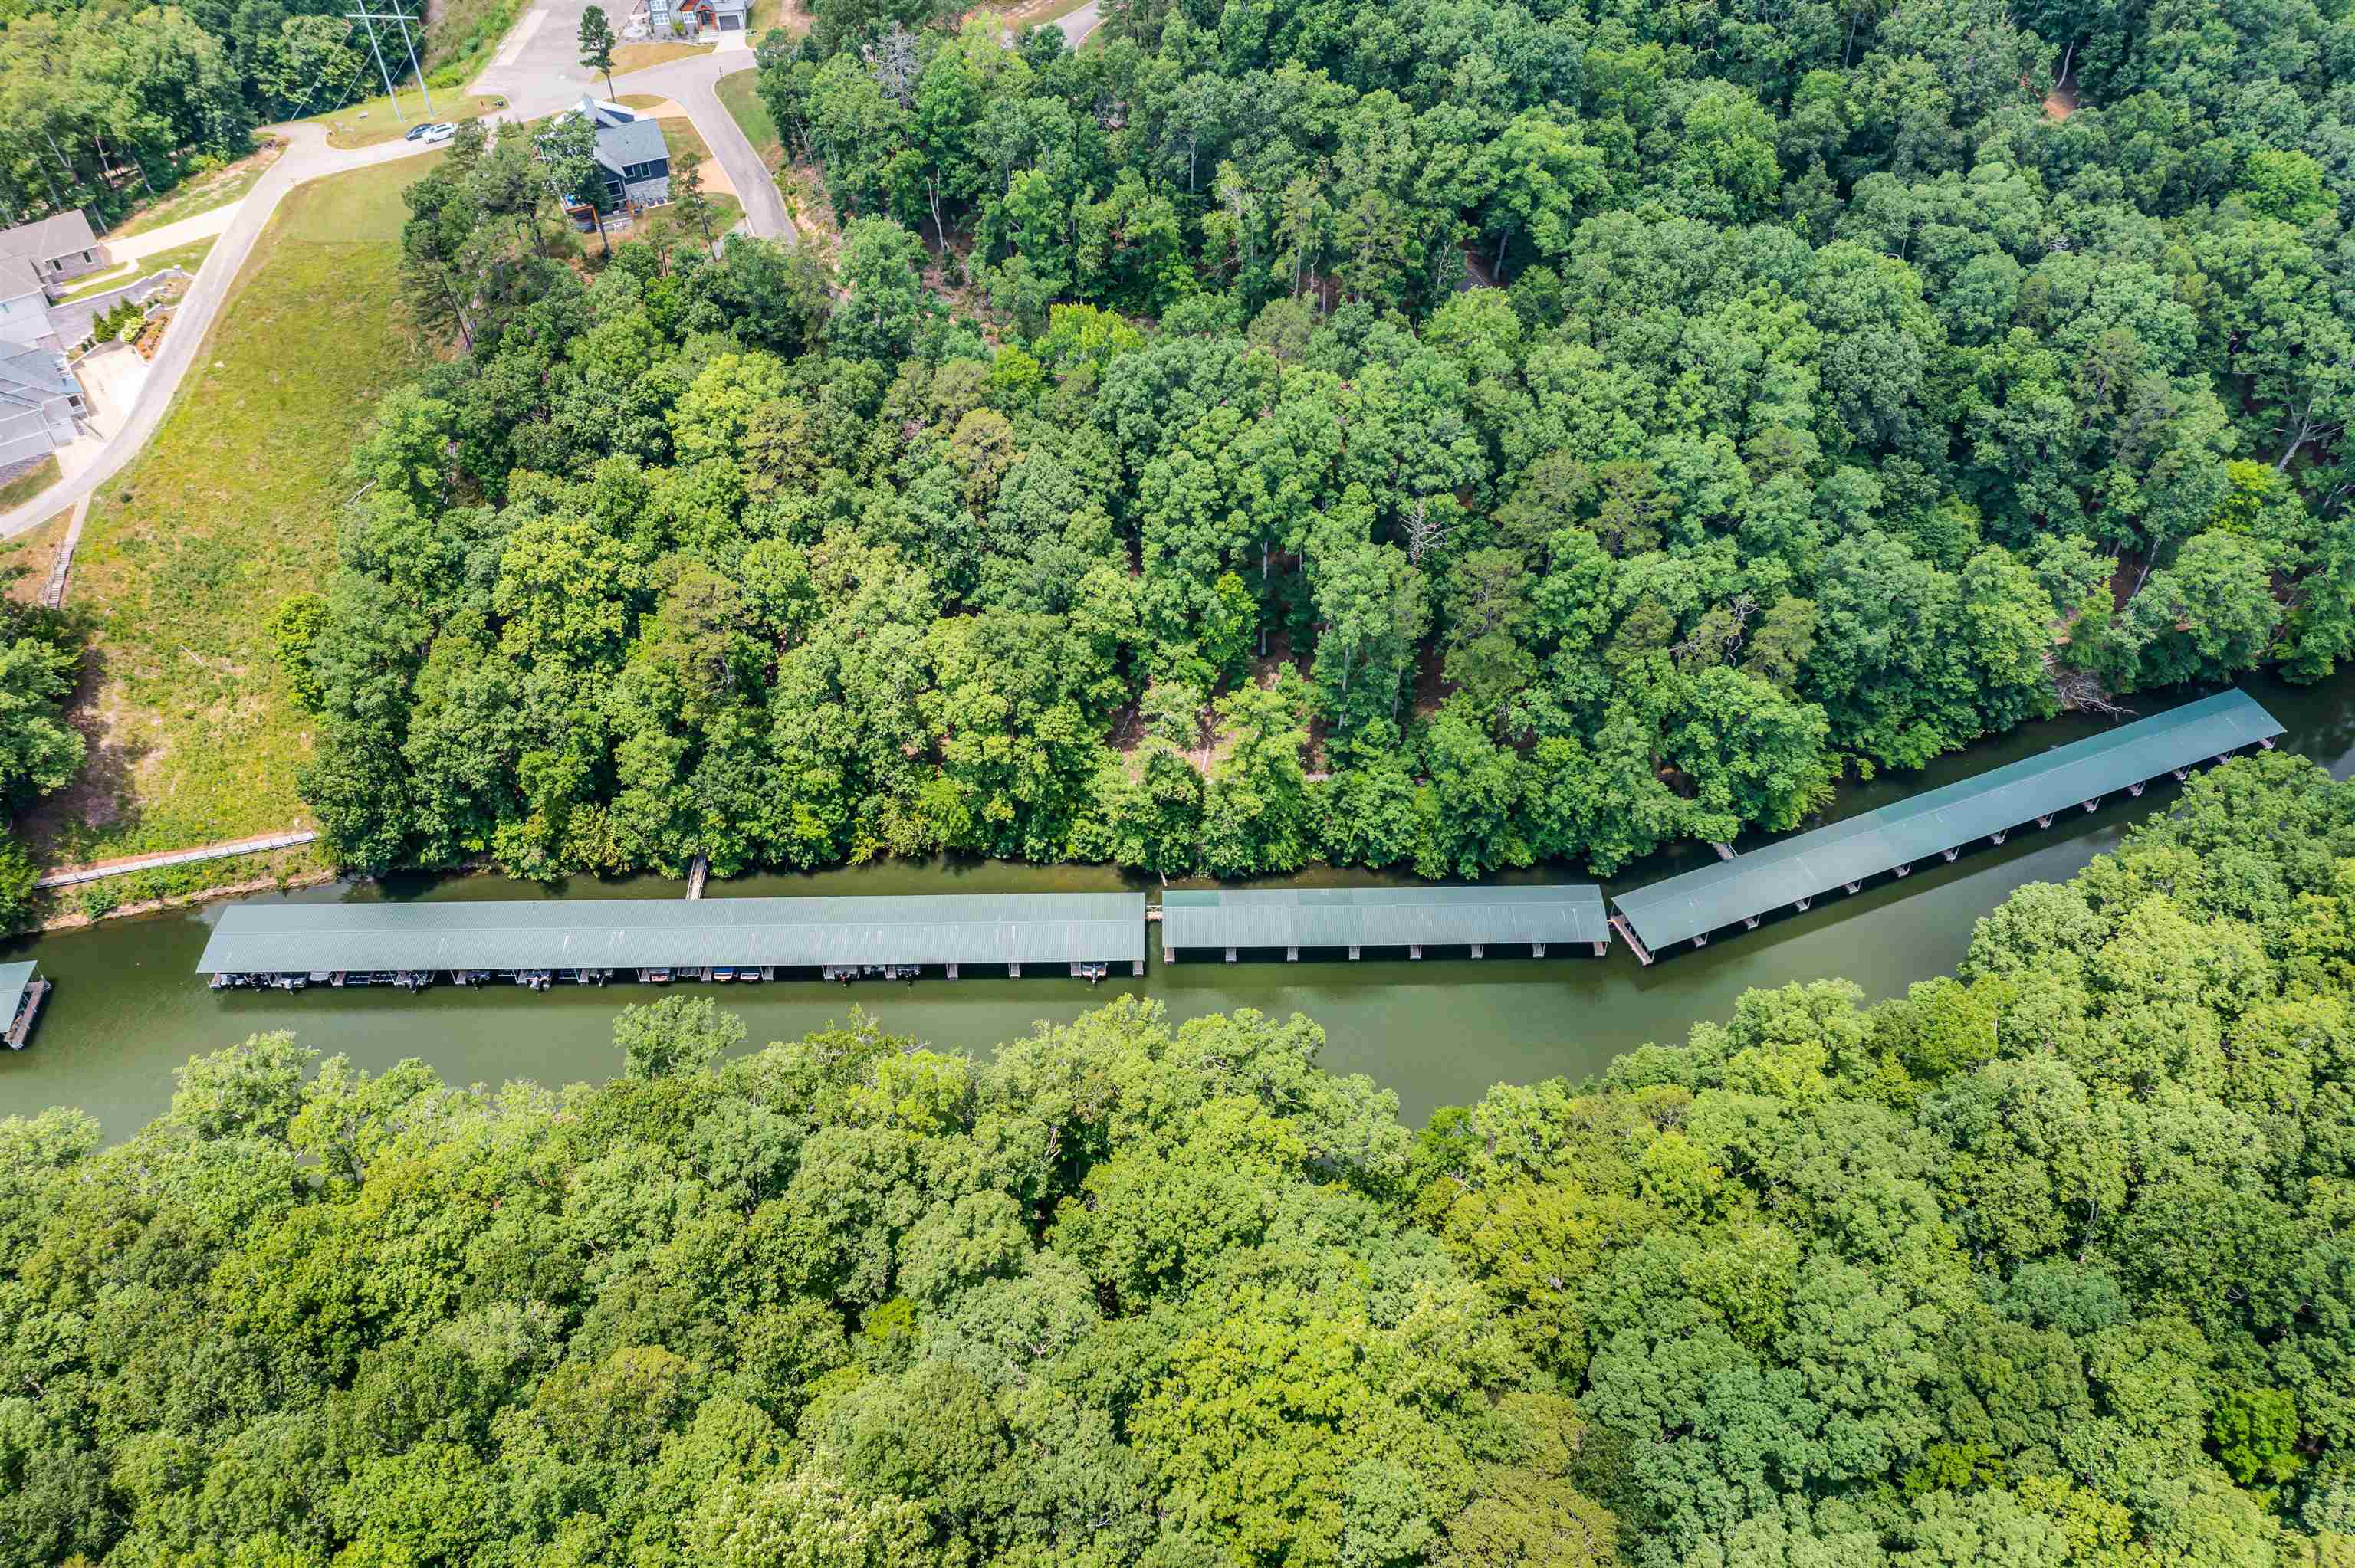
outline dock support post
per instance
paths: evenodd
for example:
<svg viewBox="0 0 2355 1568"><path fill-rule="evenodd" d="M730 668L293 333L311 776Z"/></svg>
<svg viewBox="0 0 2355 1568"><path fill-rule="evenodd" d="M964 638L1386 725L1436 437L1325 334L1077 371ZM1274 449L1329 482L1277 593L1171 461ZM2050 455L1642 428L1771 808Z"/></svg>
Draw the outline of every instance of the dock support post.
<svg viewBox="0 0 2355 1568"><path fill-rule="evenodd" d="M1019 979L1021 972L1021 965L1018 962L1008 964L1008 970L1009 978Z"/></svg>
<svg viewBox="0 0 2355 1568"><path fill-rule="evenodd" d="M1295 946L1286 946L1286 962L1298 962L1298 948Z"/></svg>
<svg viewBox="0 0 2355 1568"><path fill-rule="evenodd" d="M1607 956L1608 943L1604 941L1597 941L1591 943L1593 957L1600 959Z"/></svg>
<svg viewBox="0 0 2355 1568"><path fill-rule="evenodd" d="M1957 858L1959 852L1958 847L1949 847L1941 852L1945 861L1951 863Z"/></svg>
<svg viewBox="0 0 2355 1568"><path fill-rule="evenodd" d="M1745 916L1743 918L1745 930L1754 930L1758 926L1760 922L1758 916Z"/></svg>
<svg viewBox="0 0 2355 1568"><path fill-rule="evenodd" d="M1847 892L1852 895L1859 892L1862 885L1860 880L1848 882L1845 885Z"/></svg>
<svg viewBox="0 0 2355 1568"><path fill-rule="evenodd" d="M1795 908L1802 913L1811 908L1812 897L1797 899L1795 903Z"/></svg>
<svg viewBox="0 0 2355 1568"><path fill-rule="evenodd" d="M1484 957L1484 945L1476 943L1470 944L1470 956L1476 960Z"/></svg>
<svg viewBox="0 0 2355 1568"><path fill-rule="evenodd" d="M945 969L946 978L953 980L960 978L959 964L954 961L946 964Z"/></svg>
<svg viewBox="0 0 2355 1568"><path fill-rule="evenodd" d="M2257 742L2261 748L2270 751L2275 747L2275 741L2274 737L2263 737Z"/></svg>
<svg viewBox="0 0 2355 1568"><path fill-rule="evenodd" d="M1176 965L1179 960L1179 953L1178 949L1165 945L1163 958L1165 965Z"/></svg>
<svg viewBox="0 0 2355 1568"><path fill-rule="evenodd" d="M2179 782L2185 781L2188 778L2188 768L2178 768L2171 770L2173 778Z"/></svg>
<svg viewBox="0 0 2355 1568"><path fill-rule="evenodd" d="M1146 967L1144 959L1139 959L1132 961L1132 975L1137 977L1141 977L1145 974Z"/></svg>
<svg viewBox="0 0 2355 1568"><path fill-rule="evenodd" d="M1547 946L1544 942L1532 942L1532 957L1541 959L1545 957Z"/></svg>
<svg viewBox="0 0 2355 1568"><path fill-rule="evenodd" d="M2126 788L2131 798L2140 798L2147 785L2139 783L2129 784Z"/></svg>
<svg viewBox="0 0 2355 1568"><path fill-rule="evenodd" d="M1895 875L1901 878L1907 876L1913 868L1913 863L1902 863L1893 868Z"/></svg>
<svg viewBox="0 0 2355 1568"><path fill-rule="evenodd" d="M1708 945L1709 934L1704 933L1696 936L1692 938L1693 946L1697 948L1704 948Z"/></svg>
<svg viewBox="0 0 2355 1568"><path fill-rule="evenodd" d="M2080 803L2083 810L2089 813L2095 811L2100 802L2101 797L2097 796Z"/></svg>
<svg viewBox="0 0 2355 1568"><path fill-rule="evenodd" d="M1237 950L1235 947L1231 946L1224 948L1224 961L1230 964L1235 963L1237 959Z"/></svg>
<svg viewBox="0 0 2355 1568"><path fill-rule="evenodd" d="M2037 823L2040 829L2050 829L2054 817L2051 814L2043 814L2037 817Z"/></svg>
<svg viewBox="0 0 2355 1568"><path fill-rule="evenodd" d="M1990 835L1991 842L1998 846L2004 843L2009 830L1998 832Z"/></svg>
<svg viewBox="0 0 2355 1568"><path fill-rule="evenodd" d="M1350 961L1356 961L1359 959L1361 950L1358 945L1350 945L1348 948L1348 957Z"/></svg>
<svg viewBox="0 0 2355 1568"><path fill-rule="evenodd" d="M1730 843L1722 842L1712 842L1712 847L1721 860L1729 861L1735 858L1735 853Z"/></svg>
<svg viewBox="0 0 2355 1568"><path fill-rule="evenodd" d="M1410 956L1411 959L1420 960L1423 956L1422 944L1410 944Z"/></svg>

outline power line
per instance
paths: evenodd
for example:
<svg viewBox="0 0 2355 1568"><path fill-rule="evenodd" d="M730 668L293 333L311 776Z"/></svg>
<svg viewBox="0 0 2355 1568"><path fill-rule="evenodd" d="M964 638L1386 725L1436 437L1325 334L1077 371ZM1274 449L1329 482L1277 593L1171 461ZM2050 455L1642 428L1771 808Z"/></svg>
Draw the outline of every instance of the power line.
<svg viewBox="0 0 2355 1568"><path fill-rule="evenodd" d="M371 51L375 58L397 121L406 125L389 72L383 57L375 23L380 21L399 26L401 39L410 58L429 117L433 113L430 92L409 31L409 25L414 19L397 7L386 12L371 11L367 0L357 0L357 10L346 14L346 20L360 22L367 28Z"/></svg>

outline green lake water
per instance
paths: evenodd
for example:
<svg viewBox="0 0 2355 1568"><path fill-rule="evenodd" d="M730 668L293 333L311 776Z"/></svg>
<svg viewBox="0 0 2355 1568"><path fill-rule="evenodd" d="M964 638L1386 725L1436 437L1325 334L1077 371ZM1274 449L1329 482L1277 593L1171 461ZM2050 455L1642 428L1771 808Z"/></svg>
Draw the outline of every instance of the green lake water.
<svg viewBox="0 0 2355 1568"><path fill-rule="evenodd" d="M1977 919L2023 882L2065 880L2177 793L2166 783L1985 848L1842 895L1644 968L1617 942L1608 957L1279 963L1158 962L1156 931L1146 975L1089 985L1060 977L711 987L747 1022L749 1044L795 1036L864 1006L891 1030L975 1054L1129 991L1160 1000L1176 1018L1241 1008L1309 1014L1327 1031L1327 1066L1368 1074L1396 1091L1409 1120L1476 1097L1495 1082L1586 1075L1646 1041L1680 1041L1693 1019L1722 1015L1743 989L1845 975L1877 1000L1955 964ZM569 1082L605 1078L618 1066L609 1023L618 1007L659 994L649 987L434 989L414 996L387 988L212 994L194 970L217 909L194 908L10 944L0 958L35 958L56 988L27 1049L0 1053L0 1116L78 1104L120 1138L168 1104L174 1069L187 1058L265 1029L292 1028L306 1044L372 1070L416 1055L452 1082ZM893 863L802 875L764 875L713 884L709 895L1095 891L1143 886L1109 869L978 863ZM2355 679L2304 689L2255 680L2246 685L2289 729L2281 745L2345 775L2355 761ZM1829 817L1850 815L2095 732L2097 722L2071 717L2033 726L1912 773L1844 786ZM652 878L550 888L483 877L322 886L285 895L298 901L681 896L682 884ZM1629 888L1698 863L1689 852L1634 867L1610 885ZM1302 885L1369 885L1387 880L1367 873L1320 871L1294 879ZM1584 880L1569 868L1533 879ZM2141 699L2144 715L2172 702Z"/></svg>

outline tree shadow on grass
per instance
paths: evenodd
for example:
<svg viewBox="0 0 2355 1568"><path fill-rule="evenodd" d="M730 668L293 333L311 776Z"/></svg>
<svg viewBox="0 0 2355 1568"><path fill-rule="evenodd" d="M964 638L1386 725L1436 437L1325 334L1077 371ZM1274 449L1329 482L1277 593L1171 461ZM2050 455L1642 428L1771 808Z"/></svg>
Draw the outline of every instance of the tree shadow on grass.
<svg viewBox="0 0 2355 1568"><path fill-rule="evenodd" d="M119 694L112 705L106 702L108 663L103 647L87 647L80 677L65 711L65 717L83 736L86 749L82 768L67 787L23 812L16 825L38 863L45 865L80 863L98 853L102 842L119 842L123 833L139 825L133 783L136 769L153 750L152 743L136 735Z"/></svg>

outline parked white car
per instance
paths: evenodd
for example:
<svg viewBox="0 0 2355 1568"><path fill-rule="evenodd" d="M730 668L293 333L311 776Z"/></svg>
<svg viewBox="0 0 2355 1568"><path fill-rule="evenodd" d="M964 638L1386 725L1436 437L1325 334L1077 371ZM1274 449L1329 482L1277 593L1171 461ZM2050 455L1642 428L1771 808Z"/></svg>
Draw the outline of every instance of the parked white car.
<svg viewBox="0 0 2355 1568"><path fill-rule="evenodd" d="M422 143L430 145L450 141L454 135L456 125L453 122L437 122L425 127L420 139Z"/></svg>

